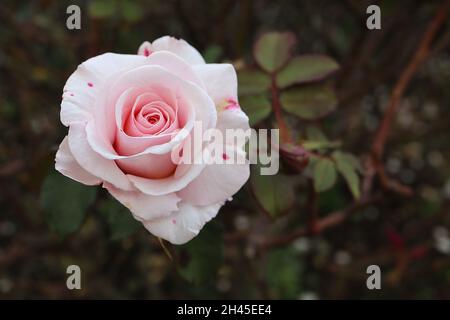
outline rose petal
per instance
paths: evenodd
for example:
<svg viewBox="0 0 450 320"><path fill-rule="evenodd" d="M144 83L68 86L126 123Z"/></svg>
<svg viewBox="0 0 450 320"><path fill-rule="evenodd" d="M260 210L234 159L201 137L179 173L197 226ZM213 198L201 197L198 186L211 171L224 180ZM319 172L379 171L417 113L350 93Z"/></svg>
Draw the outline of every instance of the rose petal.
<svg viewBox="0 0 450 320"><path fill-rule="evenodd" d="M233 146L226 146L224 153L218 156L223 157L224 163L216 163L207 165L203 170L200 175L195 178L187 187L177 192L178 196L190 203L196 205L211 205L226 200L236 193L245 183L248 180L250 172L248 163L245 160L246 154L244 151Z"/></svg>
<svg viewBox="0 0 450 320"><path fill-rule="evenodd" d="M142 153L150 147L169 143L171 141L172 135L149 135L131 136L130 133L138 133L138 131L126 132L124 125L133 121L128 119L129 117L133 117L134 107L133 102L136 101L135 96L140 94L144 90L133 87L124 92L119 98L116 104L116 121L117 127L116 134L116 138L114 142L114 152L121 156L130 156ZM191 109L190 105L188 108Z"/></svg>
<svg viewBox="0 0 450 320"><path fill-rule="evenodd" d="M69 129L68 140L69 147L72 154L81 167L93 175L105 181L110 183L119 188L125 190L133 190L133 187L124 173L119 168L113 160L106 159L96 152L90 147L86 137L85 124L81 123L72 123Z"/></svg>
<svg viewBox="0 0 450 320"><path fill-rule="evenodd" d="M169 216L173 212L179 210L177 205L180 200L175 193L172 193L160 196L153 196L144 194L138 191L124 191L114 187L111 184L105 183L104 186L110 193L114 197L130 210L135 218L137 220L141 221L155 219Z"/></svg>
<svg viewBox="0 0 450 320"><path fill-rule="evenodd" d="M184 201L179 203L179 210L167 217L142 222L146 229L156 236L166 240L174 244L183 244L187 242L197 235L206 223L216 216L218 211L223 204L216 204L209 206L194 206Z"/></svg>
<svg viewBox="0 0 450 320"><path fill-rule="evenodd" d="M176 168L176 164L172 162L171 157L171 152L164 154L145 154L140 156L120 159L116 160L117 165L119 166L124 173L137 176L147 180L150 179L156 179L156 181L171 176L174 172Z"/></svg>
<svg viewBox="0 0 450 320"><path fill-rule="evenodd" d="M69 148L68 141L68 137L66 136L60 145L55 158L55 169L64 175L70 178L86 185L97 185L101 183L101 179L92 175L81 167L77 162L73 156Z"/></svg>
<svg viewBox="0 0 450 320"><path fill-rule="evenodd" d="M217 129L221 131L225 136L227 129L238 129L247 130L250 128L249 123L249 119L247 115L240 109L228 109L230 110L225 110L218 112Z"/></svg>
<svg viewBox="0 0 450 320"><path fill-rule="evenodd" d="M230 64L206 64L202 65L196 65L192 67L196 73L202 80L206 87L208 93L215 103L217 105L224 103L227 100L232 100L237 101L237 76L234 67Z"/></svg>
<svg viewBox="0 0 450 320"><path fill-rule="evenodd" d="M64 88L63 100L61 104L61 121L66 127L72 122L86 120L88 115L94 110L94 104L99 92L105 91L105 86L108 87L112 75L119 74L126 70L130 70L136 67L144 65L158 65L163 67L170 72L188 81L190 81L204 88L203 83L185 61L174 52L156 52L148 58L140 55L132 55L107 53L91 58L79 65L76 71L69 77Z"/></svg>
<svg viewBox="0 0 450 320"><path fill-rule="evenodd" d="M190 64L194 65L199 64L205 64L204 60L200 53L193 47L184 40L168 36L163 37L159 38L152 42L152 50L157 51L164 50L169 51L177 55L183 59Z"/></svg>
<svg viewBox="0 0 450 320"><path fill-rule="evenodd" d="M208 93L214 101L218 110L217 129L221 130L225 135L225 129L241 129L245 130L249 129L249 120L246 114L239 108L237 93L237 78L235 70L233 66L229 64L206 64L204 65L198 65L193 67L196 72L206 85Z"/></svg>
<svg viewBox="0 0 450 320"><path fill-rule="evenodd" d="M142 66L125 73L118 79L112 92L122 92L128 88L133 87L156 85L157 84L163 86L164 84L176 91L180 92L185 100L187 105L193 107L195 111L189 111L189 118L184 128L185 130L181 130L174 136L170 142L163 144L151 146L145 150L132 156L138 156L149 153L158 154L163 154L168 152L189 134L194 124L194 119L202 123L205 129L215 127L217 119L217 114L213 102L203 89L191 82L187 82L168 72L164 69L158 66ZM127 156L118 155L112 147L111 142L108 143L107 137L101 137L101 130L107 130L97 123L97 129L93 124L89 123L87 127L88 141L92 148L104 157L110 159L121 159L131 157ZM95 120L104 118L105 111L100 108ZM118 97L112 96L112 101L116 101ZM106 106L112 104L106 102Z"/></svg>
<svg viewBox="0 0 450 320"><path fill-rule="evenodd" d="M188 164L190 165L179 164L176 168L175 173L171 176L165 178L159 179L151 179L143 178L139 176L129 175L128 177L135 187L144 193L156 196L178 191L184 188L200 174L205 166L205 164Z"/></svg>
<svg viewBox="0 0 450 320"><path fill-rule="evenodd" d="M140 46L138 50L138 55L142 55L146 57L150 56L152 54L153 50L151 43L147 41L144 41Z"/></svg>
<svg viewBox="0 0 450 320"><path fill-rule="evenodd" d="M153 53L145 62L149 65L154 65L159 66L163 68L169 72L183 79L183 80L192 82L202 88L205 88L205 84L192 67L181 55L181 57L175 52L169 52L173 50L169 50L167 51L161 51Z"/></svg>
<svg viewBox="0 0 450 320"><path fill-rule="evenodd" d="M68 79L64 88L63 100L61 104L61 121L65 126L69 126L72 122L81 121L86 121L88 117L93 111L96 97L101 90L104 84L104 80L113 74L141 65L145 63L145 58L140 56L109 53L106 53L92 58L82 63Z"/></svg>

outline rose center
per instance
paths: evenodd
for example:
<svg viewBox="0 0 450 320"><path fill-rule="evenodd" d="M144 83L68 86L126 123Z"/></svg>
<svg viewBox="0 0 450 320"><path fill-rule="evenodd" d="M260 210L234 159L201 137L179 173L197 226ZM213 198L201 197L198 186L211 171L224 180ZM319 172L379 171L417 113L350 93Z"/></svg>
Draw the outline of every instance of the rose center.
<svg viewBox="0 0 450 320"><path fill-rule="evenodd" d="M149 123L153 125L153 124L157 123L160 119L159 115L147 115L146 118Z"/></svg>

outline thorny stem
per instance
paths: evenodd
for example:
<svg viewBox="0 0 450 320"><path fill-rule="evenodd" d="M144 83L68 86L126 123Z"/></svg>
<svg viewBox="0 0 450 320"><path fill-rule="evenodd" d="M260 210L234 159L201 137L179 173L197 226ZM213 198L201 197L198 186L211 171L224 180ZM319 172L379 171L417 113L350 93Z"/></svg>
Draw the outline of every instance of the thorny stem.
<svg viewBox="0 0 450 320"><path fill-rule="evenodd" d="M378 129L372 146L372 153L376 160L379 161L383 154L386 141L392 126L392 123L398 110L399 104L405 90L412 78L415 72L428 55L432 41L435 35L445 21L450 3L448 0L444 0L438 8L437 8L435 16L428 26L419 44L418 48L407 66L401 75L392 92L389 103L384 114L381 124Z"/></svg>
<svg viewBox="0 0 450 320"><path fill-rule="evenodd" d="M317 210L317 194L314 188L313 180L309 178L308 185L308 197L307 210L310 214L309 219L309 234L314 236L317 232L317 223L318 219Z"/></svg>
<svg viewBox="0 0 450 320"><path fill-rule="evenodd" d="M358 210L371 204L379 200L381 196L377 195L367 199L365 199L355 203L344 209L333 212L320 219L316 221L315 226L315 233L317 234L331 227L338 225L347 219L350 215ZM307 228L300 228L298 229L286 234L270 238L265 238L260 245L266 249L272 247L282 246L290 243L301 237L308 235L310 230Z"/></svg>
<svg viewBox="0 0 450 320"><path fill-rule="evenodd" d="M273 73L271 76L271 82L272 104L273 109L280 131L280 135L281 141L285 143L293 141L290 135L282 114L281 108L281 104L279 98L279 89L276 84L275 76ZM312 181L309 181L309 194L308 199L307 209L310 214L309 221L309 228L308 232L312 235L316 234L317 230L317 213L316 206L317 196L313 186ZM321 155L313 152L309 152L310 155L314 155L320 157L324 157Z"/></svg>
<svg viewBox="0 0 450 320"><path fill-rule="evenodd" d="M385 189L394 191L405 196L410 196L414 193L412 189L388 177L381 162L387 139L392 127L392 124L398 111L400 101L415 72L428 55L430 51L431 44L437 32L445 21L450 4L450 0L444 0L437 9L434 17L429 24L423 36L415 53L406 67L400 76L393 90L381 123L375 135L371 149L371 159L369 160L367 170L371 170L376 172L379 178L381 184ZM366 186L370 188L373 176L367 176Z"/></svg>
<svg viewBox="0 0 450 320"><path fill-rule="evenodd" d="M271 78L271 88L272 102L272 106L278 126L280 130L280 137L282 142L292 142L289 133L288 128L286 124L282 115L280 99L279 98L279 90L276 84L275 76L272 73Z"/></svg>

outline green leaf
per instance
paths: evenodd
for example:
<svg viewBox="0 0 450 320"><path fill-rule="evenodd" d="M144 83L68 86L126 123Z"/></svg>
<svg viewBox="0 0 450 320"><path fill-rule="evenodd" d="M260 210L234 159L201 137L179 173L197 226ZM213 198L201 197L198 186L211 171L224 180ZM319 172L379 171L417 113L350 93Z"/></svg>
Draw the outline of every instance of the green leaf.
<svg viewBox="0 0 450 320"><path fill-rule="evenodd" d="M254 69L243 69L238 71L238 88L240 96L252 94L256 94L263 93L269 89L271 82L270 77L266 74L258 70Z"/></svg>
<svg viewBox="0 0 450 320"><path fill-rule="evenodd" d="M347 184L350 189L353 196L357 199L360 197L360 183L359 176L357 175L353 156L349 154L339 151L335 151L332 155L333 159L335 160L337 169L339 173L343 176Z"/></svg>
<svg viewBox="0 0 450 320"><path fill-rule="evenodd" d="M272 73L283 67L289 60L296 42L296 38L294 34L290 32L270 32L262 35L256 42L254 46L254 56L256 61L262 69L270 73Z"/></svg>
<svg viewBox="0 0 450 320"><path fill-rule="evenodd" d="M312 125L308 125L306 129L306 135L308 140L315 141L320 141L320 142L324 141L328 141L328 139L322 130L321 130L317 127Z"/></svg>
<svg viewBox="0 0 450 320"><path fill-rule="evenodd" d="M271 111L271 103L265 95L258 95L256 96L245 96L239 99L240 105L244 112L248 115L250 124L252 126L256 124L270 115Z"/></svg>
<svg viewBox="0 0 450 320"><path fill-rule="evenodd" d="M349 153L345 153L347 159L356 170L358 172L362 174L366 173L365 172L363 167L362 167L361 163L358 158L354 155Z"/></svg>
<svg viewBox="0 0 450 320"><path fill-rule="evenodd" d="M95 18L106 18L110 17L115 13L116 9L116 3L111 1L103 0L94 0L89 3L88 9L89 15Z"/></svg>
<svg viewBox="0 0 450 320"><path fill-rule="evenodd" d="M301 118L308 120L316 120L330 113L336 108L337 102L337 98L333 90L324 86L307 86L309 87L298 88L281 93L281 102L283 109Z"/></svg>
<svg viewBox="0 0 450 320"><path fill-rule="evenodd" d="M302 267L300 260L296 258L294 250L291 248L285 248L283 249L276 249L269 252L267 260L266 277L269 289L272 295L279 299L296 299L300 290L301 267Z"/></svg>
<svg viewBox="0 0 450 320"><path fill-rule="evenodd" d="M322 158L317 161L314 167L313 172L314 183L314 187L317 192L322 192L327 190L331 188L335 184L336 178L336 172L335 165L332 160L326 158Z"/></svg>
<svg viewBox="0 0 450 320"><path fill-rule="evenodd" d="M275 175L260 175L260 166L254 165L251 172L251 185L255 198L264 210L266 212L273 218L277 217L288 211L294 204L295 196L291 177L279 173Z"/></svg>
<svg viewBox="0 0 450 320"><path fill-rule="evenodd" d="M336 141L309 141L307 140L302 142L302 145L305 149L310 150L318 150L322 149L335 148L340 146L341 144L340 142Z"/></svg>
<svg viewBox="0 0 450 320"><path fill-rule="evenodd" d="M58 173L51 173L45 180L42 186L41 193L41 204L44 211L46 220L51 229L63 237L77 230L81 225L85 217L88 206L92 204L96 196L97 188L93 187L89 187L81 184Z"/></svg>
<svg viewBox="0 0 450 320"><path fill-rule="evenodd" d="M109 199L102 202L99 207L99 211L101 215L105 218L109 228L110 232L110 236L111 240L117 240L125 238L133 234L141 225L138 221L134 219L131 213L123 206L117 201L113 199Z"/></svg>
<svg viewBox="0 0 450 320"><path fill-rule="evenodd" d="M301 55L303 56L298 56L291 60L288 65L283 68L277 75L276 80L278 87L283 88L296 84L307 82L316 81L323 79L332 73L339 69L339 65L335 60L325 55Z"/></svg>
<svg viewBox="0 0 450 320"><path fill-rule="evenodd" d="M222 230L216 223L212 222L207 224L202 230L199 235L182 247L185 248L189 256L189 261L186 266L180 269L180 274L187 280L194 283L199 284L210 282L214 280L223 261L223 245Z"/></svg>
<svg viewBox="0 0 450 320"><path fill-rule="evenodd" d="M130 1L122 1L121 4L121 11L123 16L126 21L132 22L136 22L142 19L143 17L143 12L142 8L138 7L140 6L134 2Z"/></svg>
<svg viewBox="0 0 450 320"><path fill-rule="evenodd" d="M207 47L207 49L203 52L203 56L207 64L208 63L214 63L218 62L219 58L222 54L223 52L222 47L221 47L217 45L211 45Z"/></svg>

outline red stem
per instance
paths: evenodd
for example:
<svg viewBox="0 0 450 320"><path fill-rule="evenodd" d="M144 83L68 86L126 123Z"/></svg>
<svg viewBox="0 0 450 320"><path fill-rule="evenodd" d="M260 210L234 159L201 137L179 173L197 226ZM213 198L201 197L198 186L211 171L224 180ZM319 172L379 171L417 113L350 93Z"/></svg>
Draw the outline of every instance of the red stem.
<svg viewBox="0 0 450 320"><path fill-rule="evenodd" d="M282 142L291 142L291 138L289 134L289 132L282 115L281 104L279 98L279 90L276 84L275 76L272 73L271 78L271 88L272 102L272 106L278 126L280 130L280 137Z"/></svg>
<svg viewBox="0 0 450 320"><path fill-rule="evenodd" d="M412 78L415 72L428 55L432 41L435 35L442 25L446 20L447 13L450 3L448 0L444 0L438 8L437 8L435 16L428 26L423 36L415 53L407 66L401 75L392 92L390 100L385 112L380 126L376 134L372 147L372 151L373 155L378 162L381 158L383 153L387 138L391 129L393 121L398 110L399 104L405 90Z"/></svg>

